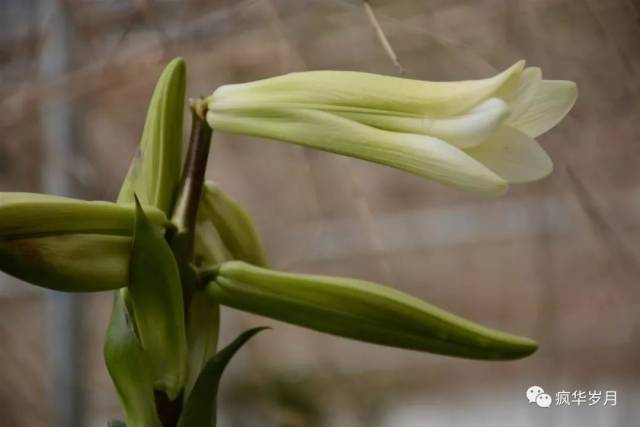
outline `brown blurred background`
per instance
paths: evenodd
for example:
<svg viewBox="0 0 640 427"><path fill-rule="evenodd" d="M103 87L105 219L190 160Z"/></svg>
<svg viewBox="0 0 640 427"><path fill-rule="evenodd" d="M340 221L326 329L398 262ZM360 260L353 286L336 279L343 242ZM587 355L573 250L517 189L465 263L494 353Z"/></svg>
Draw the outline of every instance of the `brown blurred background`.
<svg viewBox="0 0 640 427"><path fill-rule="evenodd" d="M353 342L225 309L223 313L223 344L251 325L271 325L275 329L256 338L234 360L222 383L222 427L286 426L290 427L555 426L640 426L640 249L640 3L636 0L431 0L369 1L407 77L436 80L484 78L522 58L543 69L546 78L575 80L580 91L577 105L560 126L539 139L556 162L555 174L540 183L514 187L501 199L470 195L389 168L269 141L215 133L208 175L246 206L256 220L275 268L350 276L385 282L478 322L536 338L541 350L526 360L503 363L468 361ZM163 65L175 55L186 57L189 96L208 94L221 84L251 80L291 71L311 69L349 69L396 75L401 71L383 47L361 0L101 0L3 0L0 4L0 191L43 191L94 199L114 199L140 135L148 100ZM105 426L107 418L120 415L115 393L102 361L102 341L110 308L109 293L69 297L42 291L2 274L0 278L0 423L3 427ZM616 390L618 406L536 408L527 403L524 392L535 383L552 395L561 390Z"/></svg>

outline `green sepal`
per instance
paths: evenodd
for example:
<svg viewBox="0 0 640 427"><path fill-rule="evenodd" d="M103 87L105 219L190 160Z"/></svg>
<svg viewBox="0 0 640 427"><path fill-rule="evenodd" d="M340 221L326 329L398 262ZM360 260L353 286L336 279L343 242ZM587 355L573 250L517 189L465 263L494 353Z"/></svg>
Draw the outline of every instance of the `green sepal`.
<svg viewBox="0 0 640 427"><path fill-rule="evenodd" d="M104 356L107 368L116 388L119 400L124 411L127 425L131 427L162 427L157 415L153 387L153 383L150 370L149 357L144 353L136 333L135 319L128 302L129 296L126 288L115 292L111 318L105 339Z"/></svg>
<svg viewBox="0 0 640 427"><path fill-rule="evenodd" d="M196 255L207 259L224 257L224 254L214 254L208 255L208 252L214 252L216 236L206 236L213 231L207 231L206 226L210 223L218 234L220 240L228 252L228 256L232 259L244 261L248 263L268 268L269 263L264 249L256 230L253 220L239 204L228 196L214 182L206 182L202 199L198 214L198 232L205 235L199 237L200 242L197 247L201 249L201 253Z"/></svg>
<svg viewBox="0 0 640 427"><path fill-rule="evenodd" d="M183 116L186 82L186 67L183 58L176 58L166 66L157 83L149 105L144 129L138 151L130 167L118 197L118 202L133 202L134 193L144 205L152 205L169 214L176 194L180 176Z"/></svg>
<svg viewBox="0 0 640 427"><path fill-rule="evenodd" d="M178 427L216 427L217 407L217 397L220 380L224 370L229 362L236 353L248 340L261 331L270 328L262 327L258 327L246 331L241 334L231 343L209 360L199 376L190 396L185 403L182 414L178 423Z"/></svg>
<svg viewBox="0 0 640 427"><path fill-rule="evenodd" d="M213 302L204 292L200 291L194 293L191 298L188 312L187 331L187 338L189 359L188 368L188 374L186 382L184 396L186 401L201 371L204 367L209 359L216 353L219 335L220 312L219 305Z"/></svg>
<svg viewBox="0 0 640 427"><path fill-rule="evenodd" d="M187 352L183 299L182 291L177 263L169 246L160 232L148 220L139 203L136 203L136 222L130 262L129 281L129 291L143 349L148 354L155 389L164 391L171 400L175 399L184 385L186 376Z"/></svg>
<svg viewBox="0 0 640 427"><path fill-rule="evenodd" d="M475 359L500 360L521 358L533 353L538 346L530 339L496 331L466 320L392 288L361 280L312 275L292 274L263 269L241 262L235 261L222 264L213 274L216 279L207 286L207 292L220 304L328 333L345 337L389 346Z"/></svg>

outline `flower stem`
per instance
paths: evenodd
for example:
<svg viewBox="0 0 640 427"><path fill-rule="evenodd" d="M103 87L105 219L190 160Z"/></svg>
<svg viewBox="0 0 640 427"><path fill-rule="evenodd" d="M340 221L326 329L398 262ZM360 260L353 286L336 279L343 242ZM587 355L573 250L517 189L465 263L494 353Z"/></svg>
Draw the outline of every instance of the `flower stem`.
<svg viewBox="0 0 640 427"><path fill-rule="evenodd" d="M203 190L206 169L211 144L212 130L205 121L206 104L202 99L191 100L192 120L192 125L186 157L171 219L175 228L168 238L179 268L183 292L183 298L186 318L188 319L191 298L197 287L198 278L192 263L193 261L197 216ZM158 414L163 427L176 427L182 410L182 396L172 402L164 392L156 390L155 397Z"/></svg>
<svg viewBox="0 0 640 427"><path fill-rule="evenodd" d="M181 252L176 254L181 260L190 261L193 256L195 231L198 209L202 193L206 168L211 142L212 130L203 118L206 111L206 105L200 100L191 100L192 118L192 126L186 160L183 171L172 217L172 221L177 229L174 239L178 246L173 246Z"/></svg>

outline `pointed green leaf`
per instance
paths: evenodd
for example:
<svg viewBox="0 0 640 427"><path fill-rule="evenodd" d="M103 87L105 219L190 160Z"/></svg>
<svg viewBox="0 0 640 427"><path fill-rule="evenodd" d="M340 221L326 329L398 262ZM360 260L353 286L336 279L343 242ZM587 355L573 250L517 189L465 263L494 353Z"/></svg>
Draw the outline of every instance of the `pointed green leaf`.
<svg viewBox="0 0 640 427"><path fill-rule="evenodd" d="M524 357L534 352L538 346L532 340L493 330L461 318L392 288L360 280L321 276L284 273L256 267L242 262L226 262L212 273L216 280L207 286L207 293L221 304L324 332L359 340L390 346L468 358L498 360Z"/></svg>
<svg viewBox="0 0 640 427"><path fill-rule="evenodd" d="M136 202L136 223L131 256L129 278L129 290L143 349L148 356L155 387L166 392L170 399L175 399L184 385L186 376L187 352L183 297L177 264L169 246L159 231L148 220L140 205Z"/></svg>
<svg viewBox="0 0 640 427"><path fill-rule="evenodd" d="M187 332L188 352L189 356L188 375L185 388L185 400L187 399L201 371L209 359L216 353L219 333L219 305L214 302L203 292L195 292L191 298L188 314Z"/></svg>
<svg viewBox="0 0 640 427"><path fill-rule="evenodd" d="M198 212L199 232L204 231L203 229L208 221L212 224L217 232L224 246L228 251L232 259L241 260L259 266L268 266L268 261L264 249L251 218L239 204L228 196L214 182L206 182L201 204Z"/></svg>
<svg viewBox="0 0 640 427"><path fill-rule="evenodd" d="M107 331L104 349L105 361L110 375L116 387L118 397L125 414L127 425L134 427L161 427L156 410L152 380L149 361L142 349L135 330L135 319L127 304L128 292L125 288L115 292L111 319Z"/></svg>
<svg viewBox="0 0 640 427"><path fill-rule="evenodd" d="M191 394L184 407L183 412L177 427L216 427L217 403L217 396L220 380L224 370L231 359L242 346L251 338L259 332L269 328L262 327L248 330L241 334L230 344L219 352L207 362L194 387Z"/></svg>
<svg viewBox="0 0 640 427"><path fill-rule="evenodd" d="M138 152L130 167L129 171L118 197L118 201L133 202L134 192L143 204L155 206L168 214L172 207L179 180L181 164L181 155L183 114L186 82L185 78L186 70L185 64L182 58L176 58L166 66L157 83L148 109L146 121Z"/></svg>

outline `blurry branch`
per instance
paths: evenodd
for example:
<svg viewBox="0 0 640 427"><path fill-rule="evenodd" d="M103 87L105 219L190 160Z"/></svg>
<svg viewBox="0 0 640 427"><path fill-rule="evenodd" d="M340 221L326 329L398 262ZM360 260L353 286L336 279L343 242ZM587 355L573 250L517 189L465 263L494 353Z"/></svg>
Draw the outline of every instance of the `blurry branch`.
<svg viewBox="0 0 640 427"><path fill-rule="evenodd" d="M405 34L413 33L413 35L425 38L439 46L457 52L457 55L470 57L487 66L489 71L499 71L489 58L483 54L471 43L454 40L427 30L425 28L391 16L377 12L375 15L376 19L381 18L385 21L396 26L401 27ZM361 5L347 0L312 0L318 3L326 4L329 3L356 11L361 11Z"/></svg>
<svg viewBox="0 0 640 427"><path fill-rule="evenodd" d="M64 94L71 98L90 95L118 85L134 76L144 75L159 66L164 47L153 41L142 41L124 51L109 68L105 70L103 61L92 62L57 79L49 81L38 81L26 86L20 86L15 90L4 94L0 102L0 128L4 131L21 127L24 121L37 111L44 99ZM211 39L213 34L222 33L229 30L230 23L228 19L229 9L222 9L206 13L188 23L182 24L172 32L167 29L167 37L173 44L188 43L198 38L206 38ZM253 4L256 0L240 0L230 8L236 11Z"/></svg>
<svg viewBox="0 0 640 427"><path fill-rule="evenodd" d="M158 35L160 42L164 51L168 50L170 39L162 25L158 16L157 10L155 6L155 1L151 0L137 0L138 7L140 9L145 22L153 28L154 28Z"/></svg>
<svg viewBox="0 0 640 427"><path fill-rule="evenodd" d="M633 251L628 247L622 238L600 210L591 194L583 183L581 179L571 166L567 165L566 168L570 182L574 190L575 194L580 206L587 216L594 230L599 238L606 246L616 258L626 265L631 267L636 277L640 274L640 263Z"/></svg>
<svg viewBox="0 0 640 427"><path fill-rule="evenodd" d="M341 161L345 168L351 184L351 195L357 211L357 214L363 226L367 236L368 243L371 247L372 252L381 271L384 281L389 284L394 283L395 276L388 255L391 251L388 251L382 236L380 227L371 208L365 192L353 169L352 162L348 157L339 156L337 161Z"/></svg>
<svg viewBox="0 0 640 427"><path fill-rule="evenodd" d="M125 41L135 25L146 22L156 30L163 54L167 54L170 40L160 23L152 2L148 0L138 0L136 3L136 10L129 16L128 16L123 29L118 39L112 48L110 52L105 55L104 66L106 68L110 66L115 56L122 48Z"/></svg>
<svg viewBox="0 0 640 427"><path fill-rule="evenodd" d="M294 69L304 70L308 69L306 62L301 53L289 39L286 33L286 29L278 10L272 0L265 0L261 2L269 16L271 30L275 34L278 39L278 54L281 65L281 72L288 72ZM311 212L316 212L320 211L320 201L317 182L314 178L308 151L296 149L297 147L289 146L289 150L296 159L294 163L299 169L309 189L306 193L308 202ZM290 65L286 63L290 62L294 63ZM318 227L317 232L322 231Z"/></svg>
<svg viewBox="0 0 640 427"><path fill-rule="evenodd" d="M105 68L109 67L112 63L113 59L122 47L127 37L133 28L140 20L140 15L136 13L128 17L125 23L121 33L118 38L114 45L110 50L105 56L103 63Z"/></svg>
<svg viewBox="0 0 640 427"><path fill-rule="evenodd" d="M294 67L298 67L304 70L308 69L307 65L303 57L295 46L291 43L286 34L285 26L275 5L274 5L272 0L265 0L262 2L269 16L271 29L277 35L280 50L279 54L281 63L284 63L285 59L285 51L294 59L295 63ZM292 71L284 69L284 64L282 64L282 72Z"/></svg>
<svg viewBox="0 0 640 427"><path fill-rule="evenodd" d="M381 45L393 64L398 70L401 75L405 73L404 67L399 63L398 57L389 41L380 24L368 0L363 0L363 4L367 17L369 21L373 27L376 33Z"/></svg>

